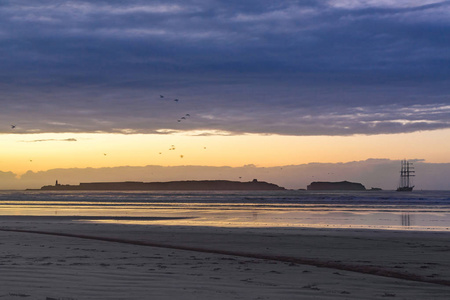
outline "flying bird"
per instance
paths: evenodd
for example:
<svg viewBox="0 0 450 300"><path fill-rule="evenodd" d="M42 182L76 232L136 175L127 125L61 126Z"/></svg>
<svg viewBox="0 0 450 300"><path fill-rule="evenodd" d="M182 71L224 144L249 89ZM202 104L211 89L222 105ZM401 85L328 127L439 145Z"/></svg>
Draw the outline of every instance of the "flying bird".
<svg viewBox="0 0 450 300"><path fill-rule="evenodd" d="M181 117L181 119L186 120L186 117Z"/></svg>
<svg viewBox="0 0 450 300"><path fill-rule="evenodd" d="M187 114L184 116L189 117L190 117L190 114Z"/></svg>
<svg viewBox="0 0 450 300"><path fill-rule="evenodd" d="M160 98L164 98L164 96L162 95L160 95Z"/></svg>
<svg viewBox="0 0 450 300"><path fill-rule="evenodd" d="M174 99L175 102L178 102L180 100L178 99Z"/></svg>
<svg viewBox="0 0 450 300"><path fill-rule="evenodd" d="M11 128L14 129L16 128L16 125L11 125Z"/></svg>

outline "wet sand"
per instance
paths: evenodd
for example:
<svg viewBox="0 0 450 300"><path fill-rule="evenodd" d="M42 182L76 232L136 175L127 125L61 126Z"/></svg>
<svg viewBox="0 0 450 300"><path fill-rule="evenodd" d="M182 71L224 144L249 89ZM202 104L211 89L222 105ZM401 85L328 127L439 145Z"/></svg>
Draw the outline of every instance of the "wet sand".
<svg viewBox="0 0 450 300"><path fill-rule="evenodd" d="M0 299L255 299L447 299L450 294L450 246L448 242L449 233L433 232L317 229L307 228L235 228L188 226L104 224L71 217L0 217Z"/></svg>

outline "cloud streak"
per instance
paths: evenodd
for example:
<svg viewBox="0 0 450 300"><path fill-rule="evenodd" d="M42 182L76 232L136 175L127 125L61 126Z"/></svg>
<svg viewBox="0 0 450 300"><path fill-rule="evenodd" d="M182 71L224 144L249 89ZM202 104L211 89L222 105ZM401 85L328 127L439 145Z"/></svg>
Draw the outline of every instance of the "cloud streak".
<svg viewBox="0 0 450 300"><path fill-rule="evenodd" d="M27 141L25 140L20 142L32 143L41 142L74 142L78 141L74 138L68 138L66 139L43 139L31 140Z"/></svg>
<svg viewBox="0 0 450 300"><path fill-rule="evenodd" d="M324 1L204 1L77 1L19 1L1 3L0 19L0 132L11 132L9 124L17 124L16 133L51 132L97 132L150 133L193 130L229 132L233 134L250 133L298 135L340 135L394 133L450 128L450 76L450 1L358 1L346 0ZM159 100L160 93L181 99L179 103ZM177 117L186 113L193 115L189 121L178 124Z"/></svg>

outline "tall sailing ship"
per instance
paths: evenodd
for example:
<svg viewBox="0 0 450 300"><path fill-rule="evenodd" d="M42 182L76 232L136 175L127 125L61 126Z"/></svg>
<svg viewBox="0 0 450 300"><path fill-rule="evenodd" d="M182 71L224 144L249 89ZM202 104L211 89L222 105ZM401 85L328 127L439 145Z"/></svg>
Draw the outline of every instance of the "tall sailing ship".
<svg viewBox="0 0 450 300"><path fill-rule="evenodd" d="M409 162L406 160L402 160L401 162L400 181L399 188L398 186L397 191L412 191L414 187L414 185L412 185L412 182L411 177L412 177L416 176L414 174L415 172L411 162Z"/></svg>

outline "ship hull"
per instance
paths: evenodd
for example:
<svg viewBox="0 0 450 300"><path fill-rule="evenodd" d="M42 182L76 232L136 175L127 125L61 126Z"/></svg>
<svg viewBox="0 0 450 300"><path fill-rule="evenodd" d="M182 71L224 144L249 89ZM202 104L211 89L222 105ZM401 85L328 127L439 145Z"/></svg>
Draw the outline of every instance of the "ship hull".
<svg viewBox="0 0 450 300"><path fill-rule="evenodd" d="M411 192L413 190L414 186L412 187L401 187L397 188L397 191L402 192Z"/></svg>

